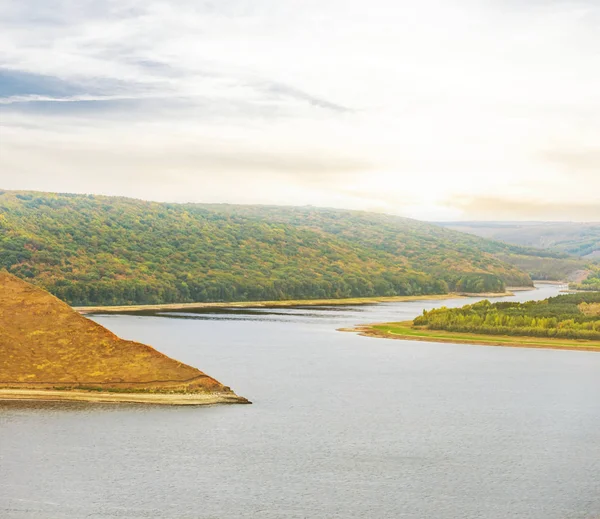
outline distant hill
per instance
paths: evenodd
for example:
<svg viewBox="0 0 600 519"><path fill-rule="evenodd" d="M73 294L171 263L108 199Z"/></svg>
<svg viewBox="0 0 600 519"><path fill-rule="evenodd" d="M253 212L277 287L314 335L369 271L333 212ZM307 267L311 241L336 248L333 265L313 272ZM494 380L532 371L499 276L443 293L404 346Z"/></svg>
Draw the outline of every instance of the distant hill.
<svg viewBox="0 0 600 519"><path fill-rule="evenodd" d="M224 400L234 401L239 398L226 387L197 369L174 360L143 344L122 340L98 324L80 315L63 302L50 294L5 272L0 272L0 388L35 389L100 389L106 391L217 393L224 395Z"/></svg>
<svg viewBox="0 0 600 519"><path fill-rule="evenodd" d="M570 288L575 290L592 291L596 291L600 292L600 265L591 265L587 273L587 276L570 284Z"/></svg>
<svg viewBox="0 0 600 519"><path fill-rule="evenodd" d="M546 222L450 222L440 224L450 229L473 234L485 238L502 241L510 244L534 247L551 250L581 257L589 257L600 256L600 223Z"/></svg>
<svg viewBox="0 0 600 519"><path fill-rule="evenodd" d="M0 265L14 274L46 289L69 303L78 305L299 299L434 294L451 291L480 292L503 291L505 286L532 285L529 276L519 269L496 258L493 253L514 248L418 221L392 216L352 211L310 208L155 203L115 197L0 191Z"/></svg>

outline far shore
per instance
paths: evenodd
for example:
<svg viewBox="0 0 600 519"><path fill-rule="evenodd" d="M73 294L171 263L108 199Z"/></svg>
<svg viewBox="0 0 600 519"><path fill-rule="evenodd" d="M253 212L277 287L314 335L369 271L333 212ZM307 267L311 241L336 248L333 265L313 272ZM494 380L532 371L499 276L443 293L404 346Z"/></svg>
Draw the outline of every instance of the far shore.
<svg viewBox="0 0 600 519"><path fill-rule="evenodd" d="M393 323L377 323L341 329L339 331L355 332L363 336L398 340L480 345L485 346L497 346L527 348L552 349L600 352L600 342L593 341L530 337L526 336L501 336L431 330L413 326L412 321Z"/></svg>
<svg viewBox="0 0 600 519"><path fill-rule="evenodd" d="M480 297L487 298L513 296L515 291L535 290L535 287L512 287L508 290L501 293L490 292L486 293L456 293L409 296L370 297L358 298L322 299L296 300L261 301L227 302L185 303L142 305L96 306L78 306L73 308L82 314L119 313L150 311L169 311L223 308L245 308L311 306L361 305L391 302L403 302L452 299L466 297Z"/></svg>
<svg viewBox="0 0 600 519"><path fill-rule="evenodd" d="M97 403L133 403L180 406L185 405L191 405L240 404L249 404L250 402L244 398L231 393L202 393L176 394L154 393L119 393L69 390L14 389L0 389L0 401L5 400L65 401L73 401Z"/></svg>

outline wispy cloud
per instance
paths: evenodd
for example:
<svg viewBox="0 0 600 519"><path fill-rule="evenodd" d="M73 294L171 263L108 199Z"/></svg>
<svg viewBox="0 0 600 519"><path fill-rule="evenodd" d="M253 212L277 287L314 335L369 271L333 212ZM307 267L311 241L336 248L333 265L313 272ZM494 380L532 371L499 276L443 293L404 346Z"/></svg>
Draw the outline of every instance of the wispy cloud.
<svg viewBox="0 0 600 519"><path fill-rule="evenodd" d="M501 220L524 220L528 221L535 220L561 220L600 221L600 203L584 202L565 203L558 201L550 201L531 198L510 199L490 196L491 197L468 198L456 198L446 202L450 206L462 210L471 215L476 219L491 220L495 218Z"/></svg>
<svg viewBox="0 0 600 519"><path fill-rule="evenodd" d="M103 191L156 198L284 203L307 203L371 208L434 218L472 218L493 196L503 200L550 201L563 203L556 212L575 219L589 213L575 208L593 205L599 188L597 146L600 135L600 7L595 0L552 1L374 0L366 10L364 2L341 0L233 0L226 2L147 0L78 0L0 2L0 185L9 188ZM251 175L256 186L239 195L230 186L244 184ZM506 204L487 205L487 210L503 213ZM100 183L101 168L111 169ZM464 202L446 205L448 199Z"/></svg>
<svg viewBox="0 0 600 519"><path fill-rule="evenodd" d="M593 146L582 148L560 149L547 150L542 154L548 161L561 167L569 174L582 176L584 181L588 178L591 179L600 176L600 142Z"/></svg>

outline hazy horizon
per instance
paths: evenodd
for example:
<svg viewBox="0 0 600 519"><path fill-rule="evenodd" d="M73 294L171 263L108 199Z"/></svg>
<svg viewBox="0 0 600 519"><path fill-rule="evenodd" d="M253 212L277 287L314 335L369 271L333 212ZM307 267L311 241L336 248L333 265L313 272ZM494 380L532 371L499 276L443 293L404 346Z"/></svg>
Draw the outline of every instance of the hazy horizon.
<svg viewBox="0 0 600 519"><path fill-rule="evenodd" d="M426 0L422 2L375 0L366 7L362 2L334 0L235 0L225 3L149 0L82 2L10 0L0 6L0 186L7 189L101 194L173 202L316 206L373 211L431 221L600 221L600 4L591 0L481 0Z"/></svg>
<svg viewBox="0 0 600 519"><path fill-rule="evenodd" d="M495 220L491 219L469 220L437 220L417 218L374 209L374 210L346 207L342 207L308 204L262 203L251 204L253 203L241 204L230 202L186 202L171 200L161 200L122 195L109 195L101 193L83 192L43 191L32 189L3 189L0 185L0 193L8 191L38 193L46 193L58 195L65 195L99 196L134 199L152 203L183 204L216 205L245 205L265 207L313 208L318 209L348 211L362 211L393 216L398 216L418 220L429 223L456 224L483 223L486 224L528 224L533 225L556 224L593 225L600 224L600 220L596 221L592 220L587 221L565 220Z"/></svg>

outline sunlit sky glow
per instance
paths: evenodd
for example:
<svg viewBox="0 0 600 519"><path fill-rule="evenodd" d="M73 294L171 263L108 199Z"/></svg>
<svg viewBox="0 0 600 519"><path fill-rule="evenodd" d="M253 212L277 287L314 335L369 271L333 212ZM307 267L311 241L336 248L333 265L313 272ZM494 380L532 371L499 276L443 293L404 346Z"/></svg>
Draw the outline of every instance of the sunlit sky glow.
<svg viewBox="0 0 600 519"><path fill-rule="evenodd" d="M0 3L0 188L112 194L157 200L330 206L380 211L430 220L486 219L491 220L600 220L600 2L593 0L369 0L223 0L205 1L107 0L5 0Z"/></svg>

